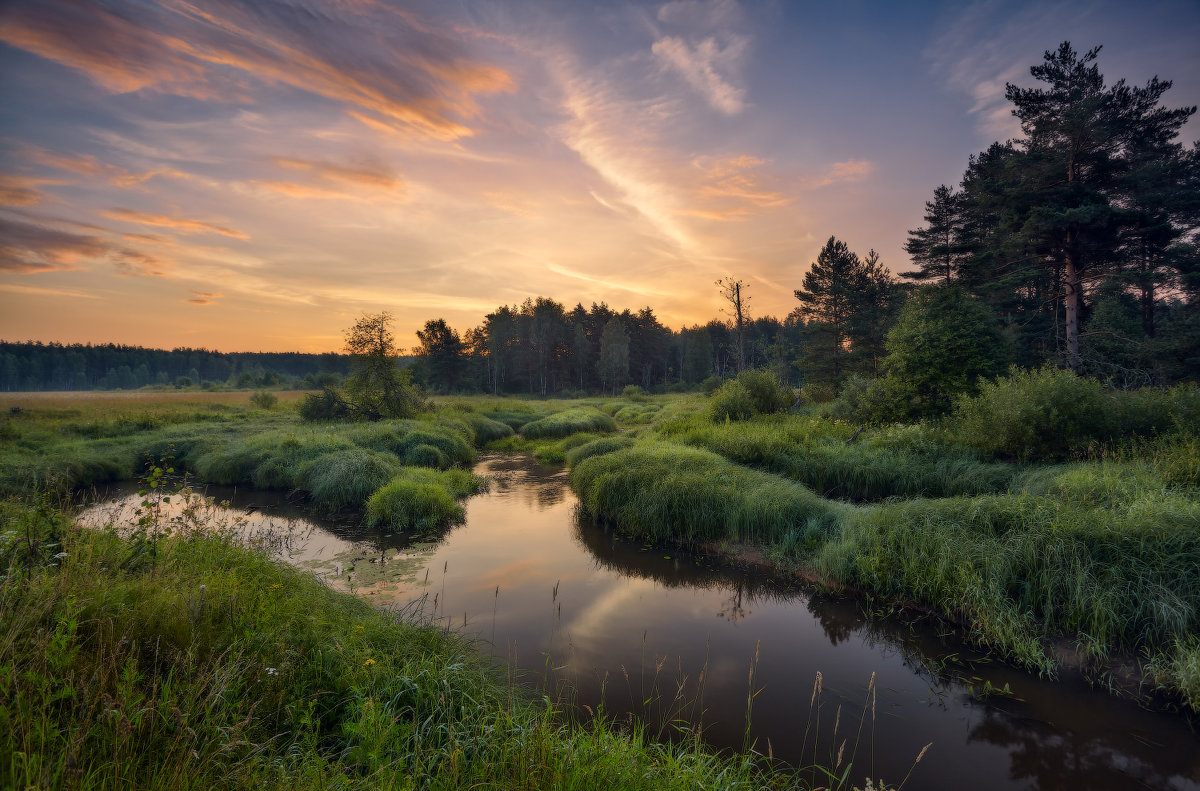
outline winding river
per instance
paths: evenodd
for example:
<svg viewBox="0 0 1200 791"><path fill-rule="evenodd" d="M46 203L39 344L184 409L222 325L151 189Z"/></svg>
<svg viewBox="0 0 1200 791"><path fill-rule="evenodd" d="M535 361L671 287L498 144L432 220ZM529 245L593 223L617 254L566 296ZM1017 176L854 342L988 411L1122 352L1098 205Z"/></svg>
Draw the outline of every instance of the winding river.
<svg viewBox="0 0 1200 791"><path fill-rule="evenodd" d="M908 775L906 789L1200 789L1200 741L1195 722L1179 714L1150 711L1091 687L1072 675L1048 682L979 655L937 625L868 615L860 602L818 596L782 580L683 551L625 540L581 515L562 469L541 467L527 457L484 455L475 470L493 480L489 491L468 500L466 522L442 535L419 536L370 532L356 523L315 519L280 493L209 486L207 495L231 502L219 518L342 589L477 636L520 680L586 717L599 710L616 719L639 718L663 738L673 738L700 723L706 739L719 748L753 748L801 766L853 762L852 779L860 785L867 775L897 784ZM125 519L140 500L130 489L118 489L80 517L92 525Z"/></svg>

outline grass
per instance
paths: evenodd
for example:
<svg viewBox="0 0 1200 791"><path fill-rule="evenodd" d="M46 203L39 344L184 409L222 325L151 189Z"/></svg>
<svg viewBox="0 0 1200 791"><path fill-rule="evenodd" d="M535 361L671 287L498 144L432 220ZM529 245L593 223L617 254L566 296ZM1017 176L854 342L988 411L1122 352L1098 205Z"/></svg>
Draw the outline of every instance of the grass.
<svg viewBox="0 0 1200 791"><path fill-rule="evenodd" d="M793 478L826 497L859 501L877 501L892 497L935 497L1004 492L1020 469L1012 464L982 461L972 450L954 447L895 428L874 432L866 438L848 445L852 428L810 416L761 416L742 421L715 424L699 414L658 424L659 436L677 443L708 449L735 462Z"/></svg>
<svg viewBox="0 0 1200 791"><path fill-rule="evenodd" d="M426 530L461 522L465 513L456 500L465 498L478 492L485 485L486 481L464 470L452 469L443 472L429 469L406 468L376 490L366 501L367 520L370 525L404 529Z"/></svg>
<svg viewBox="0 0 1200 791"><path fill-rule="evenodd" d="M181 531L161 540L157 553L132 564L134 544L112 532L78 530L51 508L7 502L0 506L5 525L0 544L0 778L11 788L263 789L490 788L744 789L805 787L801 780L749 755L719 756L705 750L696 738L670 744L653 741L639 725L624 728L602 718L584 727L560 715L556 707L504 682L466 640L452 633L374 608L210 530Z"/></svg>
<svg viewBox="0 0 1200 791"><path fill-rule="evenodd" d="M965 625L969 639L1031 670L1053 675L1060 665L1056 647L1067 643L1093 676L1103 682L1113 661L1141 663L1144 678L1196 710L1200 677L1195 637L1200 627L1200 502L1198 438L1186 430L1092 445L1092 458L1065 463L1003 463L960 444L953 424L883 427L856 436L852 428L811 415L767 416L715 425L702 410L684 409L662 416L640 440L627 436L585 444L563 454L572 467L571 481L587 510L635 536L689 542L747 541L762 547L778 564L887 599L919 604ZM1141 398L1165 415L1164 397Z"/></svg>
<svg viewBox="0 0 1200 791"><path fill-rule="evenodd" d="M750 470L708 451L671 444L647 442L580 459L571 470L571 482L586 508L607 518L628 534L653 540L716 541L734 539L770 542L781 540L789 531L824 531L831 528L843 507L825 500L802 485L771 474Z"/></svg>
<svg viewBox="0 0 1200 791"><path fill-rule="evenodd" d="M539 439L565 437L580 432L608 432L615 431L617 427L613 418L592 407L576 407L554 413L521 425L520 432L523 438L535 440Z"/></svg>

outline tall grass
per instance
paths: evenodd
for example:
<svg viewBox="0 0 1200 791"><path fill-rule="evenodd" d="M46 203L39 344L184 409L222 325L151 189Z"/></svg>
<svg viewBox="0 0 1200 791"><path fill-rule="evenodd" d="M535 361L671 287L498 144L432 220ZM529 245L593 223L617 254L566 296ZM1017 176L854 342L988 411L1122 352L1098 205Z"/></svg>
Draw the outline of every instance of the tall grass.
<svg viewBox="0 0 1200 791"><path fill-rule="evenodd" d="M582 407L564 410L524 424L520 429L521 435L527 439L537 439L562 437L581 432L610 432L616 430L616 424L613 418L594 408Z"/></svg>
<svg viewBox="0 0 1200 791"><path fill-rule="evenodd" d="M708 451L665 443L645 443L582 459L571 469L571 481L585 507L595 514L608 518L625 532L652 539L777 541L794 530L824 532L832 530L844 508L821 497L802 485L767 473L749 470Z"/></svg>
<svg viewBox="0 0 1200 791"><path fill-rule="evenodd" d="M367 522L374 526L380 525L402 529L427 530L461 522L465 514L464 510L456 501L477 493L484 484L484 480L464 470L453 469L443 472L418 468L406 468L372 493L366 501Z"/></svg>
<svg viewBox="0 0 1200 791"><path fill-rule="evenodd" d="M800 781L748 756L715 756L692 739L674 745L652 742L640 726L627 731L603 719L583 728L503 682L461 637L386 613L211 533L165 538L154 565L130 567L130 544L113 533L71 530L53 512L3 506L6 518L37 534L36 542L16 548L6 531L0 545L0 777L6 787L99 789L272 788L284 789L477 788L753 789L802 787ZM28 551L55 542L58 558Z"/></svg>
<svg viewBox="0 0 1200 791"><path fill-rule="evenodd" d="M850 428L808 416L757 417L737 423L715 424L695 417L659 425L659 435L681 443L708 449L740 464L756 467L795 479L826 497L871 502L891 497L934 497L1003 492L1020 469L1008 464L981 461L974 452L908 436L892 430L876 431L854 444L846 444L851 435Z"/></svg>

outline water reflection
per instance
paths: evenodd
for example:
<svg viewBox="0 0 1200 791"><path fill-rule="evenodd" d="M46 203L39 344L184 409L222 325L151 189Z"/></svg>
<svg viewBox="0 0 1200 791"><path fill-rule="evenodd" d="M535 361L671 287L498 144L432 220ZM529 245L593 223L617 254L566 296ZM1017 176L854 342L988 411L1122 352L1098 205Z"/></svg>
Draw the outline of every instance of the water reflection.
<svg viewBox="0 0 1200 791"><path fill-rule="evenodd" d="M466 524L438 536L394 534L366 529L357 519L312 520L300 504L271 493L209 489L251 511L254 519L281 519L301 542L288 540L282 556L339 586L394 607L424 595L426 614L478 635L501 657L524 669L526 681L587 713L602 705L611 717L644 717L654 733L669 737L676 719L703 724L706 737L719 747L739 747L743 744L747 693L757 689L749 734L759 749L800 764L827 758L863 723L863 738L854 760L856 784L868 774L898 783L926 743L934 743L905 788L1048 789L1200 788L1200 741L1182 716L1148 712L1072 680L1049 683L981 657L930 624L864 617L857 601L810 595L788 581L681 550L629 541L582 516L561 472L521 458L494 456L482 459L476 471L494 478L490 491L468 501ZM1012 695L982 694L987 683ZM813 695L818 671L822 679L820 696Z"/></svg>

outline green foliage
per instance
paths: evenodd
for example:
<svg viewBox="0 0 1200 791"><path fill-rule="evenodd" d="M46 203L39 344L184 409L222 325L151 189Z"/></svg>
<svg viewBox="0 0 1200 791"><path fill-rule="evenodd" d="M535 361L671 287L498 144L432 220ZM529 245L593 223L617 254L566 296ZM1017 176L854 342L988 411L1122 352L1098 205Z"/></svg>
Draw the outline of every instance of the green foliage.
<svg viewBox="0 0 1200 791"><path fill-rule="evenodd" d="M564 462L573 468L585 459L609 453L632 446L635 441L631 436L621 435L592 440L567 450L564 454Z"/></svg>
<svg viewBox="0 0 1200 791"><path fill-rule="evenodd" d="M465 512L456 501L478 491L483 484L483 480L459 469L442 472L417 468L407 468L373 494L366 503L367 523L401 529L424 530L440 528L462 520Z"/></svg>
<svg viewBox="0 0 1200 791"><path fill-rule="evenodd" d="M779 381L776 375L769 371L749 370L739 374L736 379L725 382L711 397L709 408L711 417L714 422L745 420L759 414L770 414L786 410L795 401L795 393Z"/></svg>
<svg viewBox="0 0 1200 791"><path fill-rule="evenodd" d="M1110 443L1123 437L1146 436L1175 431L1196 432L1200 424L1200 389L1193 385L1180 385L1170 390L1110 391L1095 380L1077 376L1069 371L1047 367L1032 371L1013 370L1009 376L981 385L978 396L964 398L957 404L950 424L964 444L998 456L1027 460L1031 459L1054 460L1085 452L1092 444Z"/></svg>
<svg viewBox="0 0 1200 791"><path fill-rule="evenodd" d="M736 379L727 381L711 396L709 404L709 412L711 419L715 422L739 421L748 419L756 414L755 405L750 392L746 386Z"/></svg>
<svg viewBox="0 0 1200 791"><path fill-rule="evenodd" d="M558 412L525 424L520 429L521 435L527 439L534 439L563 437L580 432L606 432L616 430L616 424L613 418L592 407L577 407Z"/></svg>
<svg viewBox="0 0 1200 791"><path fill-rule="evenodd" d="M428 408L424 398L412 383L410 373L397 366L395 341L390 328L391 314L384 312L376 315L365 315L346 331L346 351L353 359L353 369L340 392L328 386L319 394L309 394L301 404L300 413L305 420L322 420L343 419L372 420L413 417Z"/></svg>
<svg viewBox="0 0 1200 791"><path fill-rule="evenodd" d="M260 409L271 410L277 405L279 400L276 394L265 391L256 391L251 395L249 400L252 405Z"/></svg>
<svg viewBox="0 0 1200 791"><path fill-rule="evenodd" d="M304 488L310 492L313 503L322 509L337 510L348 508L360 508L371 494L394 476L401 468L401 462L390 454L359 448L353 448L323 455L305 463L298 470L297 478Z"/></svg>
<svg viewBox="0 0 1200 791"><path fill-rule="evenodd" d="M875 410L876 419L893 419L898 416L916 418L939 415L949 411L954 399L963 393L975 393L977 380L1001 374L1010 358L993 312L958 288L925 288L911 295L900 312L897 322L888 333L885 344L888 354L881 364L886 375L876 394L867 399L882 403Z"/></svg>
<svg viewBox="0 0 1200 791"><path fill-rule="evenodd" d="M352 414L351 406L337 391L330 387L325 387L318 393L307 394L301 402L298 409L300 417L307 421L330 420L340 420L349 418Z"/></svg>
<svg viewBox="0 0 1200 791"><path fill-rule="evenodd" d="M647 395L639 385L626 385L622 390L622 397L635 401L644 401Z"/></svg>
<svg viewBox="0 0 1200 791"><path fill-rule="evenodd" d="M571 471L571 481L585 507L592 513L611 520L626 533L655 540L678 539L689 541L738 539L775 542L794 529L832 531L841 507L821 498L803 485L769 474L746 469L708 451L664 443L642 443L625 449L579 458Z"/></svg>

